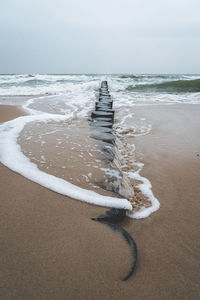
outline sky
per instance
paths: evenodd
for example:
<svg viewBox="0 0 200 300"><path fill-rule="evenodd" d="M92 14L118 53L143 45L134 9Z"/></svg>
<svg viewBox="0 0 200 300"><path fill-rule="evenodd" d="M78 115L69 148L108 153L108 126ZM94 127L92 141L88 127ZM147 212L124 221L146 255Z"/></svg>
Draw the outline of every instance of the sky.
<svg viewBox="0 0 200 300"><path fill-rule="evenodd" d="M200 0L194 0L90 0L0 0L0 73L112 73L200 73Z"/></svg>

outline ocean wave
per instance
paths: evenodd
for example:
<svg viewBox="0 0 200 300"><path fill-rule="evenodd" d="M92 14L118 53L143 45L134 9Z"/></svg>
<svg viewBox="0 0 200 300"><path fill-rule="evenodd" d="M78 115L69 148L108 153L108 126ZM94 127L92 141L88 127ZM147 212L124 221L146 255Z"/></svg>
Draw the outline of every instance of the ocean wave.
<svg viewBox="0 0 200 300"><path fill-rule="evenodd" d="M21 78L6 80L0 82L0 87L6 89L6 88L15 87L34 87L46 85L48 85L54 83L48 80L36 79L28 76L25 78L23 77Z"/></svg>
<svg viewBox="0 0 200 300"><path fill-rule="evenodd" d="M192 80L180 80L170 81L152 84L131 85L129 85L126 89L127 91L144 92L156 92L175 93L195 93L200 92L200 79L196 79Z"/></svg>
<svg viewBox="0 0 200 300"><path fill-rule="evenodd" d="M119 78L124 79L137 79L135 80L143 79L165 79L182 78L183 75L171 74L137 74L139 75L133 74L129 74L131 75L125 74L123 74L119 76L121 77Z"/></svg>
<svg viewBox="0 0 200 300"><path fill-rule="evenodd" d="M24 86L36 86L40 85L51 84L52 82L48 80L40 79L30 79L26 80L24 82L20 82L15 85ZM32 78L31 76L30 78Z"/></svg>
<svg viewBox="0 0 200 300"><path fill-rule="evenodd" d="M27 75L22 77L16 76L8 76L6 77L0 76L0 96L23 95L42 95L51 94L51 95L63 93L79 93L80 96L84 91L92 90L93 91L98 89L99 83L99 79L91 77L87 79L80 80L80 76L72 76L64 75L66 76L50 75L36 75L33 77Z"/></svg>
<svg viewBox="0 0 200 300"><path fill-rule="evenodd" d="M132 78L138 78L138 76L136 75L121 75L120 77L121 79Z"/></svg>

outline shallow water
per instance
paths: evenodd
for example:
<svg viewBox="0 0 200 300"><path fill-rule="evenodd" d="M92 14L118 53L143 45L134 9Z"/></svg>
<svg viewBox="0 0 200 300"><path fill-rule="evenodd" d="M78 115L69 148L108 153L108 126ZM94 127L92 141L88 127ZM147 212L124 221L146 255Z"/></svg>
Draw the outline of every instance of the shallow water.
<svg viewBox="0 0 200 300"><path fill-rule="evenodd" d="M151 191L151 185L147 178L140 177L140 172L143 167L141 163L135 161L134 137L148 134L152 129L151 123L146 119L135 116L134 109L135 105L152 105L161 104L166 105L178 103L200 103L200 75L0 75L0 104L19 105L31 116L25 116L1 125L0 130L1 145L0 156L1 162L17 172L29 178L29 172L23 171L27 169L34 170L31 179L42 185L80 200L88 202L86 198L90 198L89 202L99 205L131 209L132 204L135 210L128 215L137 218L146 217L159 208L159 203ZM88 120L98 98L98 91L101 80L108 80L109 89L113 99L115 114L114 132L118 141L114 148L115 160L110 165L105 157L100 141L92 139ZM118 182L119 176L120 171L120 179L126 180L126 189L120 190L120 194L124 199L115 198L113 191L109 191L109 182ZM77 191L76 187L97 192L97 194L81 195L83 190ZM50 188L48 184L48 174L52 175ZM74 186L63 186L64 183L72 182ZM103 197L110 196L109 200ZM56 183L58 179L63 180Z"/></svg>

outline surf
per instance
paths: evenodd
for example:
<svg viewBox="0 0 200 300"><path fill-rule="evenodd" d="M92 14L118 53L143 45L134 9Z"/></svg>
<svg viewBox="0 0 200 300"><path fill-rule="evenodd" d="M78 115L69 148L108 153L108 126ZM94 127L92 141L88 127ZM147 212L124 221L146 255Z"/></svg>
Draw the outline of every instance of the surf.
<svg viewBox="0 0 200 300"><path fill-rule="evenodd" d="M150 92L169 93L196 93L200 92L200 79L194 79L192 80L180 80L168 81L159 83L149 84L142 84L130 85L127 87L127 91L144 92Z"/></svg>

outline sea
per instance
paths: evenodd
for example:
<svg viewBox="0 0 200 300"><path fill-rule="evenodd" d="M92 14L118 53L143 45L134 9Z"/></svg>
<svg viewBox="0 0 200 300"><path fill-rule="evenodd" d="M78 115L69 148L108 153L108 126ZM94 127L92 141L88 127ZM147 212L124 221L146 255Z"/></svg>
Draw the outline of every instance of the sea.
<svg viewBox="0 0 200 300"><path fill-rule="evenodd" d="M150 134L153 125L144 118L137 118L133 109L137 106L168 105L181 104L200 104L200 74L9 74L1 74L0 79L0 105L14 105L19 107L27 114L13 120L0 124L0 160L5 166L27 178L45 187L63 195L92 204L110 207L122 208L127 210L127 215L133 218L144 218L159 209L160 204L153 194L150 180L139 175L144 165L135 159L135 152L134 137ZM107 144L107 153L114 152L116 158L111 164L105 156L105 148L100 141L91 138L92 132L90 125L90 117L98 98L100 85L103 80L107 80L110 93L113 100L113 108L115 112L115 121L112 133L116 136L115 146L111 149Z"/></svg>

